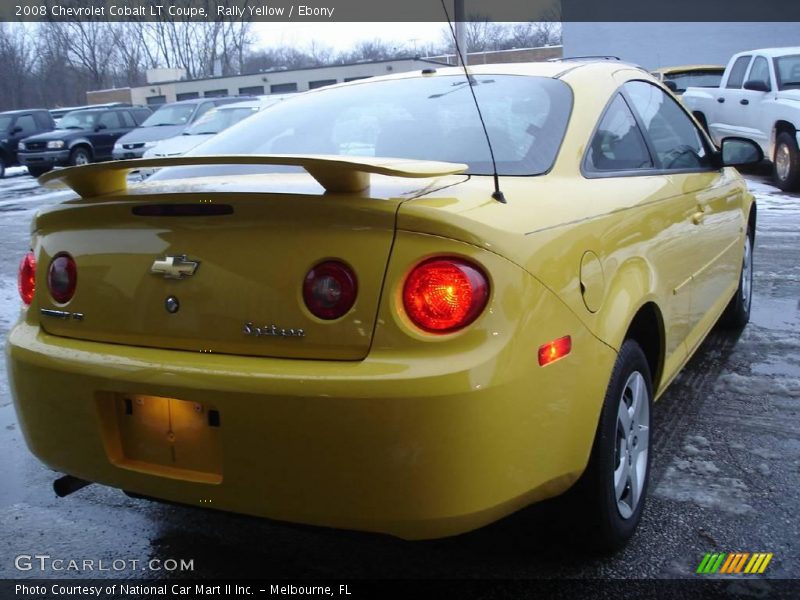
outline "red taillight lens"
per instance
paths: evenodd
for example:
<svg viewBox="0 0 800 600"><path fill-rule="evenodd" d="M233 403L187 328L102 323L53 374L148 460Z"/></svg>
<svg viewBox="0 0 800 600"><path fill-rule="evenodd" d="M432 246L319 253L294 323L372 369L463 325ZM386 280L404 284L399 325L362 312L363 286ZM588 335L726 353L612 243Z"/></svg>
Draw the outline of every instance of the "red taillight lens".
<svg viewBox="0 0 800 600"><path fill-rule="evenodd" d="M412 271L406 280L403 291L403 302L405 310L412 322L423 330L438 333L447 333L463 328L475 320L486 306L489 294L489 286L487 278L479 268L464 260L456 258L436 258L421 263Z"/></svg>
<svg viewBox="0 0 800 600"><path fill-rule="evenodd" d="M357 281L353 270L343 263L336 261L328 261L319 264L312 268L305 277L303 288L303 295L306 305L310 312L321 319L330 320L339 318L347 313L352 307L356 299L357 291Z"/></svg>
<svg viewBox="0 0 800 600"><path fill-rule="evenodd" d="M18 288L22 301L27 305L31 304L35 292L36 266L36 261L33 252L28 252L23 258L20 264L18 274Z"/></svg>
<svg viewBox="0 0 800 600"><path fill-rule="evenodd" d="M571 352L571 336L564 336L566 337L559 338L541 346L538 351L538 361L540 366L544 366L562 358Z"/></svg>
<svg viewBox="0 0 800 600"><path fill-rule="evenodd" d="M77 269L74 259L68 254L62 253L55 256L52 260L48 269L47 281L49 290L52 297L56 302L63 304L69 302L74 295L77 283Z"/></svg>

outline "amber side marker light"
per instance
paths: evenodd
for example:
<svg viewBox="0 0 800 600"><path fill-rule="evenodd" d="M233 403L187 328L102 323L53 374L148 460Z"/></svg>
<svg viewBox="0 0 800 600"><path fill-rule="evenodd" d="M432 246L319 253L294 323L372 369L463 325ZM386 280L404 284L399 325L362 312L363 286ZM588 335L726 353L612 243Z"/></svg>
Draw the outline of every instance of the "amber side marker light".
<svg viewBox="0 0 800 600"><path fill-rule="evenodd" d="M541 366L545 366L564 357L570 353L572 345L570 336L565 336L540 346L538 353L538 361Z"/></svg>
<svg viewBox="0 0 800 600"><path fill-rule="evenodd" d="M20 262L18 274L18 288L21 299L27 305L31 304L35 292L36 282L36 260L32 251L26 254Z"/></svg>
<svg viewBox="0 0 800 600"><path fill-rule="evenodd" d="M405 281L403 292L403 304L408 317L418 327L431 333L448 333L464 328L475 320L483 311L487 303L489 295L489 284L487 278L477 266L459 258L434 258L417 265Z"/></svg>

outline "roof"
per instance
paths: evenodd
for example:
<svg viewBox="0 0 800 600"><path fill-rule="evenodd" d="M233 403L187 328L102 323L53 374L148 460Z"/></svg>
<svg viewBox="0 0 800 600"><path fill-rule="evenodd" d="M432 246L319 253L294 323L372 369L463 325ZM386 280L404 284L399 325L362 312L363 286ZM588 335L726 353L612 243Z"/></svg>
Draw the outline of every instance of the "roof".
<svg viewBox="0 0 800 600"><path fill-rule="evenodd" d="M40 111L45 112L50 112L46 109L40 108L31 108L29 109L21 109L5 111L0 112L0 115L10 115Z"/></svg>
<svg viewBox="0 0 800 600"><path fill-rule="evenodd" d="M796 46L794 47L764 48L760 49L756 49L738 53L739 54L747 54L758 53L770 57L778 57L782 56L800 54L800 46Z"/></svg>

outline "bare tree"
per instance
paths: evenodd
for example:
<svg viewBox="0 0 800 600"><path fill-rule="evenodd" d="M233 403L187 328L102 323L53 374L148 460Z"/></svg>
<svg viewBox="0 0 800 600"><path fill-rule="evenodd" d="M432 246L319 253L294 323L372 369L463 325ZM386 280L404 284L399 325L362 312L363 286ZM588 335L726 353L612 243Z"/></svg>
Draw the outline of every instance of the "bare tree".
<svg viewBox="0 0 800 600"><path fill-rule="evenodd" d="M394 58L398 56L397 48L379 39L365 40L358 42L352 51L342 56L346 62L352 62L374 60L384 60Z"/></svg>
<svg viewBox="0 0 800 600"><path fill-rule="evenodd" d="M23 26L15 24L8 24L0 22L0 81L12 83L9 85L0 85L0 106L19 108L23 107L29 100L25 87L22 83L29 77L34 60L34 45L30 36Z"/></svg>

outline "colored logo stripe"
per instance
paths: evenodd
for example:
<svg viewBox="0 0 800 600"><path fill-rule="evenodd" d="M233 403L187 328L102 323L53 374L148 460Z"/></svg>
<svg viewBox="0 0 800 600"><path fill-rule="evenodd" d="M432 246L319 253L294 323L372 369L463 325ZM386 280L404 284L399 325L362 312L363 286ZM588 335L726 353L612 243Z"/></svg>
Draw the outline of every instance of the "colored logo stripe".
<svg viewBox="0 0 800 600"><path fill-rule="evenodd" d="M699 574L737 574L741 573L750 574L760 574L765 572L767 566L773 557L773 553L755 553L739 552L737 553L706 553L696 571Z"/></svg>
<svg viewBox="0 0 800 600"><path fill-rule="evenodd" d="M696 572L703 574L713 574L717 572L726 556L726 553L707 553Z"/></svg>

